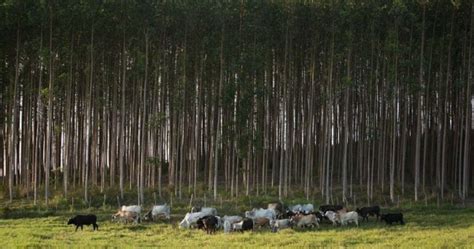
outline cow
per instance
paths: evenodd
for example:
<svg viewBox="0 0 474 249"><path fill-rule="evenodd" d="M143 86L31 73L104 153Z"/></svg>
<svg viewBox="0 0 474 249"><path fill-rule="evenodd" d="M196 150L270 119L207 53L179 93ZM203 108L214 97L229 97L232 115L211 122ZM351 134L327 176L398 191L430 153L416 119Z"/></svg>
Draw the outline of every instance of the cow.
<svg viewBox="0 0 474 249"><path fill-rule="evenodd" d="M300 212L305 214L309 214L313 212L314 210L314 205L312 204L305 204L301 205L301 210Z"/></svg>
<svg viewBox="0 0 474 249"><path fill-rule="evenodd" d="M245 217L247 218L256 219L254 218L264 217L269 219L270 220L274 219L276 218L276 214L274 210L272 209L265 209L259 208L261 209L254 209L251 211L246 211L245 213Z"/></svg>
<svg viewBox="0 0 474 249"><path fill-rule="evenodd" d="M337 213L333 211L326 211L324 214L324 216L328 218L332 223L333 225L337 225L338 219Z"/></svg>
<svg viewBox="0 0 474 249"><path fill-rule="evenodd" d="M254 228L258 228L259 229L263 227L269 227L270 225L270 219L269 219L265 217L258 217L254 219L253 218L254 224Z"/></svg>
<svg viewBox="0 0 474 249"><path fill-rule="evenodd" d="M358 213L354 211L350 211L352 212L342 213L338 213L337 216L339 217L338 219L341 224L342 225L346 225L349 223L355 223L358 227Z"/></svg>
<svg viewBox="0 0 474 249"><path fill-rule="evenodd" d="M288 219L296 215L296 213L294 213L294 212L290 210L286 210L286 211L279 215L278 214L276 218L279 219Z"/></svg>
<svg viewBox="0 0 474 249"><path fill-rule="evenodd" d="M123 205L121 208L121 212L122 211L134 212L140 215L141 211L141 206L136 205L132 205L128 206Z"/></svg>
<svg viewBox="0 0 474 249"><path fill-rule="evenodd" d="M319 228L319 223L318 223L316 215L312 214L307 215L299 214L297 215L296 215L290 219L290 222L295 225L299 228L308 227L308 226L313 227L315 226Z"/></svg>
<svg viewBox="0 0 474 249"><path fill-rule="evenodd" d="M319 207L319 210L323 212L324 213L328 211L331 211L336 212L344 208L343 207L342 205L323 205Z"/></svg>
<svg viewBox="0 0 474 249"><path fill-rule="evenodd" d="M232 226L232 230L237 231L241 231L241 232L254 229L253 228L253 224L254 224L252 219L248 218L244 218L242 221L235 223Z"/></svg>
<svg viewBox="0 0 474 249"><path fill-rule="evenodd" d="M217 212L216 208L208 207L192 207L191 212L192 213L199 213L197 212L208 213L209 215L213 215L216 216L217 214Z"/></svg>
<svg viewBox="0 0 474 249"><path fill-rule="evenodd" d="M93 231L98 230L97 219L96 215L88 214L90 215L77 215L69 220L67 224L69 225L72 224L76 226L75 232L80 227L82 231L83 229L83 225L93 225Z"/></svg>
<svg viewBox="0 0 474 249"><path fill-rule="evenodd" d="M179 224L181 228L189 228L195 225L199 219L206 216L211 215L211 214L203 212L198 212L194 213L187 213L183 219Z"/></svg>
<svg viewBox="0 0 474 249"><path fill-rule="evenodd" d="M403 219L403 214L401 213L390 213L386 214L383 214L379 217L381 217L381 221L385 221L387 224L392 225L392 223L397 222L401 223L400 224L400 225L404 225L405 223Z"/></svg>
<svg viewBox="0 0 474 249"><path fill-rule="evenodd" d="M274 220L270 221L270 226L272 230L272 232L277 232L278 230L292 227L292 222L291 224L290 219L281 219L277 220Z"/></svg>
<svg viewBox="0 0 474 249"><path fill-rule="evenodd" d="M364 220L368 221L368 216L376 216L377 220L379 219L380 213L380 207L378 206L374 206L370 207L364 207L359 209L358 207L356 210L356 211L363 219Z"/></svg>
<svg viewBox="0 0 474 249"><path fill-rule="evenodd" d="M318 221L318 222L322 222L325 216L323 215L325 214L320 211L314 211L307 214L313 214L317 217Z"/></svg>
<svg viewBox="0 0 474 249"><path fill-rule="evenodd" d="M296 213L300 213L302 209L302 205L298 204L296 205L294 205L289 207L289 211L290 211L296 214Z"/></svg>
<svg viewBox="0 0 474 249"><path fill-rule="evenodd" d="M228 216L226 215L222 218L224 222L227 221L229 221L231 224L234 223L242 221L243 218L240 216Z"/></svg>
<svg viewBox="0 0 474 249"><path fill-rule="evenodd" d="M133 222L138 223L140 222L140 217L138 213L129 211L125 211L119 210L117 213L112 216L113 220L116 220L121 221L125 223Z"/></svg>
<svg viewBox="0 0 474 249"><path fill-rule="evenodd" d="M233 224L228 220L224 220L223 229L224 227L224 233L228 233L232 231L232 226Z"/></svg>
<svg viewBox="0 0 474 249"><path fill-rule="evenodd" d="M152 221L156 220L159 216L163 216L167 219L169 220L170 218L170 207L166 204L162 205L157 205L153 206L152 210L150 210L146 215L145 213L144 220L146 221L150 220Z"/></svg>
<svg viewBox="0 0 474 249"><path fill-rule="evenodd" d="M221 219L223 220L223 225L224 231L225 233L229 233L232 229L232 225L235 223L242 221L242 217L240 216L225 216Z"/></svg>
<svg viewBox="0 0 474 249"><path fill-rule="evenodd" d="M202 229L205 230L207 234L212 234L216 232L218 225L219 221L217 217L212 215L208 215L198 219L197 224L198 229Z"/></svg>

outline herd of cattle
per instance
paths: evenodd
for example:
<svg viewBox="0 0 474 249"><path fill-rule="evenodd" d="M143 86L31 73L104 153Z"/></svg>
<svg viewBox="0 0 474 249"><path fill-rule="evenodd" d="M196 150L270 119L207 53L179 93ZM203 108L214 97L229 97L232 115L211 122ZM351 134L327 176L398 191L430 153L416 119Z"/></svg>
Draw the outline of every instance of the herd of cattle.
<svg viewBox="0 0 474 249"><path fill-rule="evenodd" d="M359 220L368 221L369 216L374 216L390 225L397 222L404 226L403 213L391 213L381 214L379 206L358 208L354 211L351 211L341 205L323 205L319 207L319 210L315 210L313 204L302 204L286 207L281 203L269 203L266 209L260 208L246 211L243 217L236 215L231 216L225 215L222 217L218 216L217 209L212 207L194 207L189 211L178 225L182 228L192 228L203 229L209 234L213 234L219 229L223 229L225 233L237 231L244 231L264 228L265 227L269 228L274 232L288 228L298 228L319 227L321 223L325 223L344 226L352 223L358 226ZM123 206L112 217L113 221L118 221L126 223L139 223L142 219L142 210L141 206L135 205L130 206ZM170 206L165 205L156 205L148 212L143 215L143 220L148 221L155 221L161 217L163 217L169 220L171 216ZM68 224L75 224L76 230L84 225L93 225L93 229L98 228L96 215L78 215L69 220Z"/></svg>

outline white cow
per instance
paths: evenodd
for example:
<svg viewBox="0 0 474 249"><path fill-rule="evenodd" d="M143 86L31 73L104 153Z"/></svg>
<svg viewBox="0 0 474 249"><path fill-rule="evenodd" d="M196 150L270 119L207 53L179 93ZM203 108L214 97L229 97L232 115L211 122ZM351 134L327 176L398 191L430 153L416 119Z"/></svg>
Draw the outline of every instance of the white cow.
<svg viewBox="0 0 474 249"><path fill-rule="evenodd" d="M179 224L181 228L189 228L194 225L196 224L199 219L208 215L209 215L209 213L197 212L193 213L187 213L183 219Z"/></svg>
<svg viewBox="0 0 474 249"><path fill-rule="evenodd" d="M304 205L299 204L292 206L289 209L294 213L303 213L308 214L314 211L314 205L309 203L310 204L302 204Z"/></svg>
<svg viewBox="0 0 474 249"><path fill-rule="evenodd" d="M302 206L303 205L298 204L296 205L290 206L289 209L291 211L294 213L298 213L301 212Z"/></svg>
<svg viewBox="0 0 474 249"><path fill-rule="evenodd" d="M259 218L267 218L270 220L272 220L276 218L276 214L275 210L271 209L265 209L259 208L261 209L254 209L251 211L246 211L245 213L245 217L248 218L254 219Z"/></svg>
<svg viewBox="0 0 474 249"><path fill-rule="evenodd" d="M354 211L350 211L352 212L343 213L339 215L338 214L340 222L342 225L346 225L349 223L355 223L358 227L358 213Z"/></svg>
<svg viewBox="0 0 474 249"><path fill-rule="evenodd" d="M314 205L309 203L310 204L305 204L301 205L301 212L305 213L306 214L310 213L314 211Z"/></svg>
<svg viewBox="0 0 474 249"><path fill-rule="evenodd" d="M228 220L224 220L223 229L224 227L224 232L227 233L231 232L232 230L232 228L233 224Z"/></svg>
<svg viewBox="0 0 474 249"><path fill-rule="evenodd" d="M202 207L200 211L202 213L207 213L208 215L212 215L216 216L217 214L217 209L212 207Z"/></svg>
<svg viewBox="0 0 474 249"><path fill-rule="evenodd" d="M136 205L132 205L128 206L123 205L121 208L121 211L133 212L139 214L141 213L141 206Z"/></svg>
<svg viewBox="0 0 474 249"><path fill-rule="evenodd" d="M145 214L144 219L145 220L154 220L159 216L163 216L167 219L170 219L170 207L166 204L162 205L157 205L153 206L152 210Z"/></svg>
<svg viewBox="0 0 474 249"><path fill-rule="evenodd" d="M222 219L225 221L227 221L227 219L230 223L234 223L242 221L243 218L240 216L229 216L225 215Z"/></svg>
<svg viewBox="0 0 474 249"><path fill-rule="evenodd" d="M276 232L281 229L290 228L292 225L290 219L282 219L278 220L271 220L270 222L270 226L273 232Z"/></svg>
<svg viewBox="0 0 474 249"><path fill-rule="evenodd" d="M316 215L312 214L306 215L300 214L291 218L290 221L291 223L296 225L296 227L300 228L309 226L313 227L315 226L319 228L319 223L318 223Z"/></svg>
<svg viewBox="0 0 474 249"><path fill-rule="evenodd" d="M227 215L222 218L223 222L223 226L225 234L226 233L230 233L228 232L232 231L232 226L234 223L238 223L238 222L242 221L243 218L240 216L227 216Z"/></svg>
<svg viewBox="0 0 474 249"><path fill-rule="evenodd" d="M230 230L236 231L240 231L242 230L243 222L242 220L241 222L239 222L232 224L232 229ZM225 227L224 230L225 232Z"/></svg>
<svg viewBox="0 0 474 249"><path fill-rule="evenodd" d="M337 225L338 220L338 216L336 212L330 211L326 211L326 213L324 213L324 216L328 218L333 224L333 225Z"/></svg>

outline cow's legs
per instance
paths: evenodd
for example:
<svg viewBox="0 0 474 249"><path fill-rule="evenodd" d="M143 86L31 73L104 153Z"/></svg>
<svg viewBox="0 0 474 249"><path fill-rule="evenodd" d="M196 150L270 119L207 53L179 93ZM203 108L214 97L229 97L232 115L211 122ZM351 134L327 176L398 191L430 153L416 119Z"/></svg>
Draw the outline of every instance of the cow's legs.
<svg viewBox="0 0 474 249"><path fill-rule="evenodd" d="M79 227L79 225L76 225L76 227L75 231L77 231Z"/></svg>

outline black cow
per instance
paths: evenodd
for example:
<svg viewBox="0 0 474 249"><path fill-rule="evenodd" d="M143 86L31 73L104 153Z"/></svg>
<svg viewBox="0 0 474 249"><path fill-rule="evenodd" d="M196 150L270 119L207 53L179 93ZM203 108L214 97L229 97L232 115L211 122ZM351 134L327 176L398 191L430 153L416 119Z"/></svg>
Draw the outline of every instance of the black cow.
<svg viewBox="0 0 474 249"><path fill-rule="evenodd" d="M280 219L288 219L296 215L296 213L291 211L292 210L285 210L284 212L279 215L277 215L277 218Z"/></svg>
<svg viewBox="0 0 474 249"><path fill-rule="evenodd" d="M322 222L325 217L320 211L315 211L317 212L312 212L309 214L314 214L318 220L318 222Z"/></svg>
<svg viewBox="0 0 474 249"><path fill-rule="evenodd" d="M76 227L75 231L76 230L77 232L77 230L80 226L82 231L83 229L83 225L93 225L93 230L98 230L97 219L96 215L92 215L90 214L88 215L78 215L70 219L69 220L67 224L70 225L70 224L74 224Z"/></svg>
<svg viewBox="0 0 474 249"><path fill-rule="evenodd" d="M403 214L401 213L389 213L387 214L382 214L381 216L381 220L386 222L388 225L392 225L392 223L398 222L402 225L406 224L405 223L403 219Z"/></svg>
<svg viewBox="0 0 474 249"><path fill-rule="evenodd" d="M212 215L209 215L198 219L197 224L197 228L205 230L207 234L211 234L216 232L218 224L218 218Z"/></svg>
<svg viewBox="0 0 474 249"><path fill-rule="evenodd" d="M356 211L363 219L364 220L368 221L368 216L376 216L378 221L380 214L380 207L378 206L373 206L371 207L364 207L359 209L358 207L356 210Z"/></svg>
<svg viewBox="0 0 474 249"><path fill-rule="evenodd" d="M242 228L241 230L242 232L248 230L253 230L253 220L249 218L244 218L242 222L243 222L242 224Z"/></svg>
<svg viewBox="0 0 474 249"><path fill-rule="evenodd" d="M331 211L336 212L344 208L343 207L342 205L323 205L319 207L319 210L323 212L324 213L328 212L326 211Z"/></svg>

